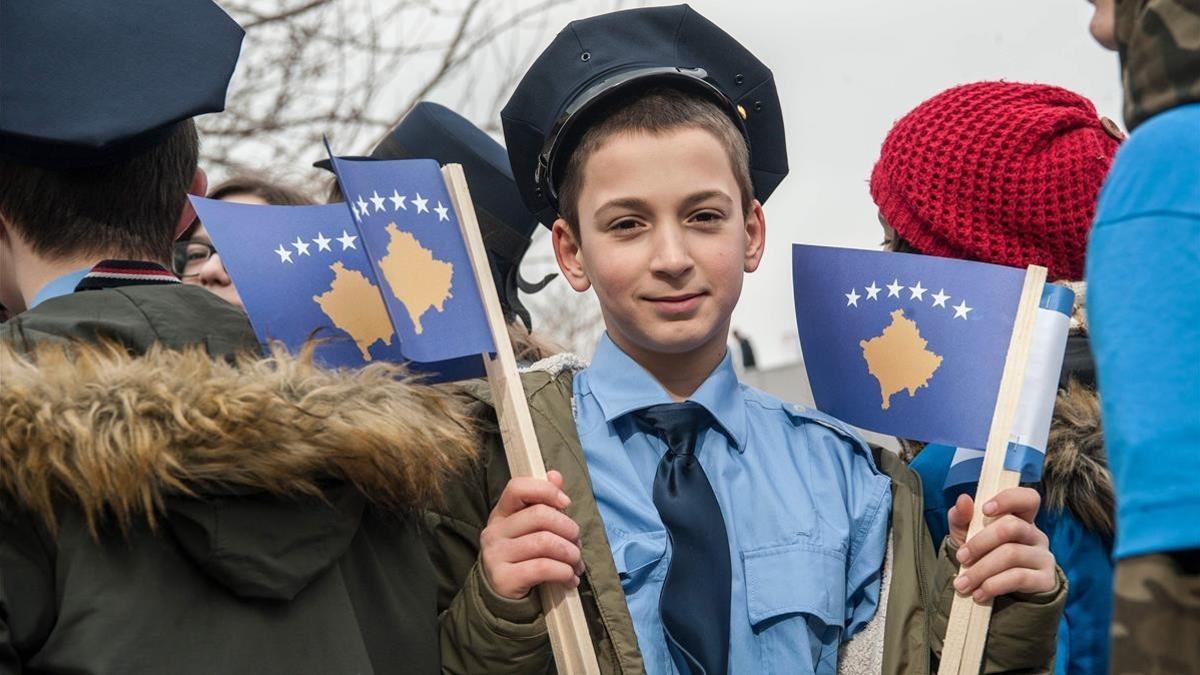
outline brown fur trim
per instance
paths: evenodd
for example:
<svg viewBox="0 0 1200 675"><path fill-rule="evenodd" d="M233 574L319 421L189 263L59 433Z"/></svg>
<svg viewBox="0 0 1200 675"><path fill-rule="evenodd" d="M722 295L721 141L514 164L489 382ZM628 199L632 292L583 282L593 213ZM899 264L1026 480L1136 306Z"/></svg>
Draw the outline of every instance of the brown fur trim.
<svg viewBox="0 0 1200 675"><path fill-rule="evenodd" d="M900 458L907 464L912 462L920 452L924 449L927 444L923 442L910 439L897 438L900 447L899 454Z"/></svg>
<svg viewBox="0 0 1200 675"><path fill-rule="evenodd" d="M438 497L443 478L473 458L472 432L457 402L439 389L407 379L403 367L379 363L357 371L323 369L312 363L311 347L296 358L277 350L268 358L244 356L235 365L212 359L199 350L173 351L156 347L143 356L131 356L118 346L44 345L26 357L0 342L0 497L41 517L52 531L56 526L55 507L65 501L80 508L95 535L102 520L112 516L124 531L143 516L153 526L169 493L199 494L223 484L257 489L281 496L322 495L321 482L331 478L347 480L380 507L397 510L421 508Z"/></svg>
<svg viewBox="0 0 1200 675"><path fill-rule="evenodd" d="M1114 531L1114 493L1101 434L1099 399L1094 391L1071 380L1067 388L1060 391L1057 398L1047 447L1042 484L1047 509L1068 509L1090 530L1111 537Z"/></svg>

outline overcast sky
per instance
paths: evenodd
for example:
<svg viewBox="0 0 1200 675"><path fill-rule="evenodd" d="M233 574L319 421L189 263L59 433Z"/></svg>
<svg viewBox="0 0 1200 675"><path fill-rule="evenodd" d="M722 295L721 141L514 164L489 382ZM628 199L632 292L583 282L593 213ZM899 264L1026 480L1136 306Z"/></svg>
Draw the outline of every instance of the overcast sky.
<svg viewBox="0 0 1200 675"><path fill-rule="evenodd" d="M1001 3L978 0L834 0L694 0L691 5L753 50L774 72L785 115L790 174L765 206L768 226L767 250L761 269L748 277L733 323L753 338L762 363L770 365L798 359L790 281L790 243L799 242L866 248L877 247L882 237L868 190L868 179L881 143L894 121L925 99L955 84L991 79L1047 83L1063 86L1091 98L1101 114L1122 123L1117 58L1094 43L1086 30L1092 7L1084 0L1007 0ZM536 279L551 257L547 237L541 237L530 252L527 278Z"/></svg>

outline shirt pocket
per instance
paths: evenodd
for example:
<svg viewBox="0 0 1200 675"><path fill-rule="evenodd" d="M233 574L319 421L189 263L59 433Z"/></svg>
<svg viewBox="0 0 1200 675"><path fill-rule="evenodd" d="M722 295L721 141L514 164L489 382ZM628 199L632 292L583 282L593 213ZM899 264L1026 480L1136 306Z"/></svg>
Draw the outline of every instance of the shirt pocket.
<svg viewBox="0 0 1200 675"><path fill-rule="evenodd" d="M742 550L742 555L746 584L748 618L759 647L763 673L793 673L800 672L835 673L837 649L844 623L846 568L845 554L841 551L805 542Z"/></svg>
<svg viewBox="0 0 1200 675"><path fill-rule="evenodd" d="M668 536L665 530L636 533L618 533L610 535L613 541L613 559L623 589L627 595L636 592L649 581L661 581L665 576L667 565L661 564L666 552Z"/></svg>

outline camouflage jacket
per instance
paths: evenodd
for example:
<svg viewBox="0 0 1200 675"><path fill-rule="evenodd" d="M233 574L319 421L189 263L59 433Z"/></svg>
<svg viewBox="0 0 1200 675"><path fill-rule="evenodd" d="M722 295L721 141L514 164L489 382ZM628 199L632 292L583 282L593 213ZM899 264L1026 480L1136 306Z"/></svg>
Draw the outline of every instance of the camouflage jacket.
<svg viewBox="0 0 1200 675"><path fill-rule="evenodd" d="M1200 101L1200 0L1118 0L1116 7L1116 38L1119 49L1125 95L1124 114L1127 127L1132 130L1153 115L1190 102Z"/></svg>

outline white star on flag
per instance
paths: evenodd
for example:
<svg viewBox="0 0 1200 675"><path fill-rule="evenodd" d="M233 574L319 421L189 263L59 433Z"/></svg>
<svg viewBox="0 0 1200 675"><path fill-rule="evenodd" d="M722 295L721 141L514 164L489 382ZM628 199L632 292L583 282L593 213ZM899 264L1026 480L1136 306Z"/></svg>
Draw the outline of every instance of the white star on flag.
<svg viewBox="0 0 1200 675"><path fill-rule="evenodd" d="M852 289L850 293L844 294L848 301L846 306L853 306L858 307L857 302L861 296L857 294L856 289Z"/></svg>
<svg viewBox="0 0 1200 675"><path fill-rule="evenodd" d="M953 307L955 314L953 318L963 318L965 321L967 318L967 313L973 309L967 306L964 299L959 305Z"/></svg>
<svg viewBox="0 0 1200 675"><path fill-rule="evenodd" d="M437 212L439 221L447 221L448 219L447 212L448 208L442 205L442 204L439 200L433 211Z"/></svg>
<svg viewBox="0 0 1200 675"><path fill-rule="evenodd" d="M359 211L358 206L351 201L351 206L353 215L357 223L362 223L362 216Z"/></svg>
<svg viewBox="0 0 1200 675"><path fill-rule="evenodd" d="M428 214L429 210L426 205L428 200L421 197L421 196L418 192L415 199L411 200L413 204L417 205L417 213L420 213L424 212Z"/></svg>
<svg viewBox="0 0 1200 675"><path fill-rule="evenodd" d="M372 198L371 196L370 200L375 207L376 212L383 211L385 210L384 205L385 198L380 196L377 191L373 191Z"/></svg>
<svg viewBox="0 0 1200 675"><path fill-rule="evenodd" d="M277 248L274 252L278 254L281 259L281 263L286 262L290 263L293 262L291 257L292 255L291 251L285 248L283 244L280 244L279 248Z"/></svg>
<svg viewBox="0 0 1200 675"><path fill-rule="evenodd" d="M362 215L364 218L369 212L367 203L363 199L361 195L359 195L356 204L357 204Z"/></svg>
<svg viewBox="0 0 1200 675"><path fill-rule="evenodd" d="M298 254L303 255L310 255L308 250L310 245L306 242L304 242L301 238L297 237L297 240L291 244L296 248Z"/></svg>
<svg viewBox="0 0 1200 675"><path fill-rule="evenodd" d="M873 280L871 285L865 288L867 292L867 299L873 300L877 300L877 295L882 289L876 285Z"/></svg>
<svg viewBox="0 0 1200 675"><path fill-rule="evenodd" d="M349 235L347 231L343 229L343 235L337 239L342 245L342 251L346 250L350 248L357 248L354 242L358 237L353 235Z"/></svg>
<svg viewBox="0 0 1200 675"><path fill-rule="evenodd" d="M931 296L933 300L933 306L936 307L940 306L940 307L946 308L945 302L952 296L944 295L944 289L939 289L938 293Z"/></svg>
<svg viewBox="0 0 1200 675"><path fill-rule="evenodd" d="M392 200L393 207L393 211L402 210L400 209L407 210L407 207L405 203L406 196L398 194L398 190L394 189L393 194L388 199Z"/></svg>
<svg viewBox="0 0 1200 675"><path fill-rule="evenodd" d="M319 232L317 238L313 239L313 242L317 244L318 248L318 251L332 251L329 244L332 240L323 236L323 233Z"/></svg>
<svg viewBox="0 0 1200 675"><path fill-rule="evenodd" d="M918 281L915 286L909 288L911 295L910 299L923 300L923 295L928 289L922 287L920 281Z"/></svg>
<svg viewBox="0 0 1200 675"><path fill-rule="evenodd" d="M889 289L888 297L900 297L900 292L903 288L903 286L899 284L898 279L895 279L892 284L885 286Z"/></svg>

